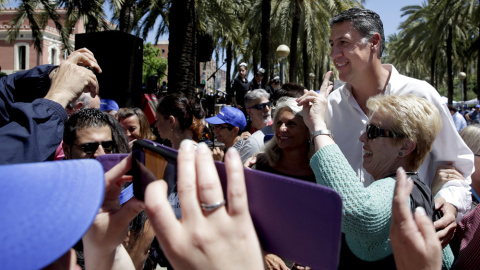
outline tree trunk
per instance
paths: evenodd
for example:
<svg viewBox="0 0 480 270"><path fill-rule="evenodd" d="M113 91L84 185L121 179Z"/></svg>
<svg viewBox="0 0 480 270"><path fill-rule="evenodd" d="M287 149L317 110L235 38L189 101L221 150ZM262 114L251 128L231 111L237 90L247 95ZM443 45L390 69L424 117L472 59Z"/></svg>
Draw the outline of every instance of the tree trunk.
<svg viewBox="0 0 480 270"><path fill-rule="evenodd" d="M125 0L122 6L120 11L119 22L119 30L122 32L131 33L132 30L134 26L134 18L135 8L134 1L132 0Z"/></svg>
<svg viewBox="0 0 480 270"><path fill-rule="evenodd" d="M453 76L452 49L452 44L453 40L452 33L452 26L448 26L448 32L446 48L447 60L447 82L448 92L447 96L448 100L448 104L451 105L453 102Z"/></svg>
<svg viewBox="0 0 480 270"><path fill-rule="evenodd" d="M435 87L435 69L436 57L436 53L434 52L432 52L431 60L430 73L430 84Z"/></svg>
<svg viewBox="0 0 480 270"><path fill-rule="evenodd" d="M169 78L169 85L168 90L169 94L174 93L182 93L188 98L193 98L194 94L195 84L196 58L195 11L195 0L177 0L172 2L170 11L169 32L169 54L168 58Z"/></svg>
<svg viewBox="0 0 480 270"><path fill-rule="evenodd" d="M480 100L480 48L477 47L477 70L476 68L477 74L477 83L476 87L477 99L477 105ZM480 30L479 31L479 37L480 35ZM480 25L479 24L479 29L480 29Z"/></svg>
<svg viewBox="0 0 480 270"><path fill-rule="evenodd" d="M301 14L301 1L303 0L295 0L295 14L293 19L292 28L292 33L290 46L289 71L289 81L292 82L297 82L297 62L298 48L297 43L299 31L300 22Z"/></svg>
<svg viewBox="0 0 480 270"><path fill-rule="evenodd" d="M304 86L308 89L312 89L312 82L310 82L309 73L310 75L309 62L309 57L307 49L307 33L305 32L304 34L302 47L303 59L303 76Z"/></svg>
<svg viewBox="0 0 480 270"><path fill-rule="evenodd" d="M257 52L253 52L252 57L252 71L255 76L255 72L256 73L258 69L258 65L259 61L258 60L258 56Z"/></svg>
<svg viewBox="0 0 480 270"><path fill-rule="evenodd" d="M265 75L262 81L262 87L265 88L269 80L270 58L270 40L271 36L270 27L271 0L262 0L262 18L261 33L262 37L261 42L261 67L265 69Z"/></svg>
<svg viewBox="0 0 480 270"><path fill-rule="evenodd" d="M226 99L227 104L231 104L234 93L232 92L231 81L231 75L232 55L232 43L230 42L227 43L226 54L227 58L226 59L226 66L227 64L226 71L226 85L227 101Z"/></svg>

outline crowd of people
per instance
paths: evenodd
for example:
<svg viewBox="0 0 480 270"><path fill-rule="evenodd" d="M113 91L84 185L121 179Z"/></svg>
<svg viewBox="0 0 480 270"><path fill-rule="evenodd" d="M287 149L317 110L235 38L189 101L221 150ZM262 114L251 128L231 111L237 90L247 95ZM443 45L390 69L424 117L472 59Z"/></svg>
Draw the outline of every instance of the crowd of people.
<svg viewBox="0 0 480 270"><path fill-rule="evenodd" d="M342 195L342 231L339 269L358 267L372 269L478 269L480 265L480 210L478 205L480 190L480 125L474 123L480 118L480 105L463 117L455 107L446 107L436 90L428 83L402 75L391 65L382 63L381 58L385 45L383 26L378 14L366 9L353 8L336 15L331 21L330 57L344 85L333 91L332 72L326 72L320 91L314 91L292 82L281 85L275 75L267 86L261 85L265 70L258 68L252 81L247 80L248 64L240 63L238 76L233 82L233 106L224 106L217 115L208 117L201 104L180 94L167 94L160 99L155 110L156 123L152 126L141 108L121 108L112 100L100 99L101 92L95 75L102 72L93 54L85 48L75 51L60 66L44 65L3 77L0 82L0 163L6 179L0 183L1 217L10 221L2 226L0 238L7 241L0 245L0 264L7 269L17 269L27 265L27 269L73 269L77 263L85 269L154 269L158 262L170 269L309 269L308 265L263 252L249 212L244 170L259 170L329 187ZM177 178L165 176L165 181L156 181L147 186L144 203L135 198L120 206L119 196L123 186L132 179L125 174L131 169L133 143L138 140L165 141L178 152ZM32 225L26 221L41 216L51 217L64 222L52 231L61 234L69 228L65 241L51 241L49 222ZM94 161L85 160L116 153L129 155L105 174ZM225 199L214 161L225 162L228 182ZM211 148L203 141L206 126L214 133L216 146ZM62 194L64 202L52 209L43 206L56 204L52 194ZM72 207L82 210L81 220L70 218ZM34 178L17 172L29 170L43 172ZM29 252L18 251L34 235ZM39 196L29 196L29 184ZM28 101L22 94L36 92ZM57 185L61 180L73 184ZM89 202L82 205L81 196Z"/></svg>

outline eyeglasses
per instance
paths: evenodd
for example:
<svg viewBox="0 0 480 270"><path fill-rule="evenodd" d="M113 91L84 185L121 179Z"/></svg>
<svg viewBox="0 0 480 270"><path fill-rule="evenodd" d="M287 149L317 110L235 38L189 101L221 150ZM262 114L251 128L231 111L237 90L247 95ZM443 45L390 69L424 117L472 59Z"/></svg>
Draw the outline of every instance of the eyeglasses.
<svg viewBox="0 0 480 270"><path fill-rule="evenodd" d="M366 131L368 139L374 139L378 137L400 137L391 131L383 129L373 125L368 124L366 127Z"/></svg>
<svg viewBox="0 0 480 270"><path fill-rule="evenodd" d="M213 130L219 129L223 129L228 128L228 126L214 125L213 124L213 128L212 126Z"/></svg>
<svg viewBox="0 0 480 270"><path fill-rule="evenodd" d="M85 154L90 155L94 154L97 150L100 144L102 145L102 147L107 154L112 152L113 150L114 143L111 139L110 141L96 142L81 144L82 145L74 144L75 145L81 147Z"/></svg>
<svg viewBox="0 0 480 270"><path fill-rule="evenodd" d="M262 103L249 107L252 109L262 110L266 107L269 106L267 107L271 107L271 103L269 102L265 102L267 103Z"/></svg>
<svg viewBox="0 0 480 270"><path fill-rule="evenodd" d="M480 154L474 154L474 156L476 156L480 157Z"/></svg>

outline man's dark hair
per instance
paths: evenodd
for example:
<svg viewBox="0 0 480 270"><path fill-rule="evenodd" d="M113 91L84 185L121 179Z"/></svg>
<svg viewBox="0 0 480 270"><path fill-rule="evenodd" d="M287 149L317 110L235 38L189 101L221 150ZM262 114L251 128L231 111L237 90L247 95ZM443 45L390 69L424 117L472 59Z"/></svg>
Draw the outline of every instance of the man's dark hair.
<svg viewBox="0 0 480 270"><path fill-rule="evenodd" d="M279 90L276 91L273 96L273 102L276 103L276 101L280 98L285 96L290 97L297 98L301 97L304 93L305 88L303 85L296 83L289 82L282 85Z"/></svg>
<svg viewBox="0 0 480 270"><path fill-rule="evenodd" d="M89 128L99 128L105 126L109 126L109 122L107 116L103 113L97 109L91 108L86 109L82 109L78 111L71 116L66 123L64 128L64 132L63 141L68 145L72 146L76 138L76 130L80 129Z"/></svg>
<svg viewBox="0 0 480 270"><path fill-rule="evenodd" d="M448 105L449 110L455 112L457 112L458 111L456 106L454 105Z"/></svg>
<svg viewBox="0 0 480 270"><path fill-rule="evenodd" d="M383 24L378 14L372 11L367 9L357 8L352 8L338 14L331 19L330 23L330 27L333 27L333 25L344 22L352 22L354 28L365 38L371 38L375 33L379 33L381 37L381 40L379 57L381 57L385 46L385 37L384 33Z"/></svg>
<svg viewBox="0 0 480 270"><path fill-rule="evenodd" d="M71 147L76 139L76 131L85 128L100 128L106 126L110 127L112 134L112 138L114 145L112 153L127 153L131 151L128 145L128 140L124 130L114 116L113 116L94 108L85 108L87 109L82 109L76 112L69 118L64 127L63 142Z"/></svg>

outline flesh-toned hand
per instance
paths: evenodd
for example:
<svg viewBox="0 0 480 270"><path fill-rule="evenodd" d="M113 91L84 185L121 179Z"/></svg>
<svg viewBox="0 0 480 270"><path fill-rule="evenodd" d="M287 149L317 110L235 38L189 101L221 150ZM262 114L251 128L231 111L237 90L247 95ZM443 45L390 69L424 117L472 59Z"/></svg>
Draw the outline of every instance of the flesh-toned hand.
<svg viewBox="0 0 480 270"><path fill-rule="evenodd" d="M180 147L178 155L178 180L177 187L183 217L178 221L167 198L167 186L165 181L157 181L150 184L147 188L145 199L147 213L154 229L161 246L174 269L264 269L264 264L259 242L249 213L244 175L240 157L238 153L234 148L230 148L225 155L225 163L227 175L227 193L228 203L210 211L201 209L200 203L212 205L223 202L224 198L221 185L213 160L211 152L204 143L199 144L196 151L191 143L183 141Z"/></svg>

